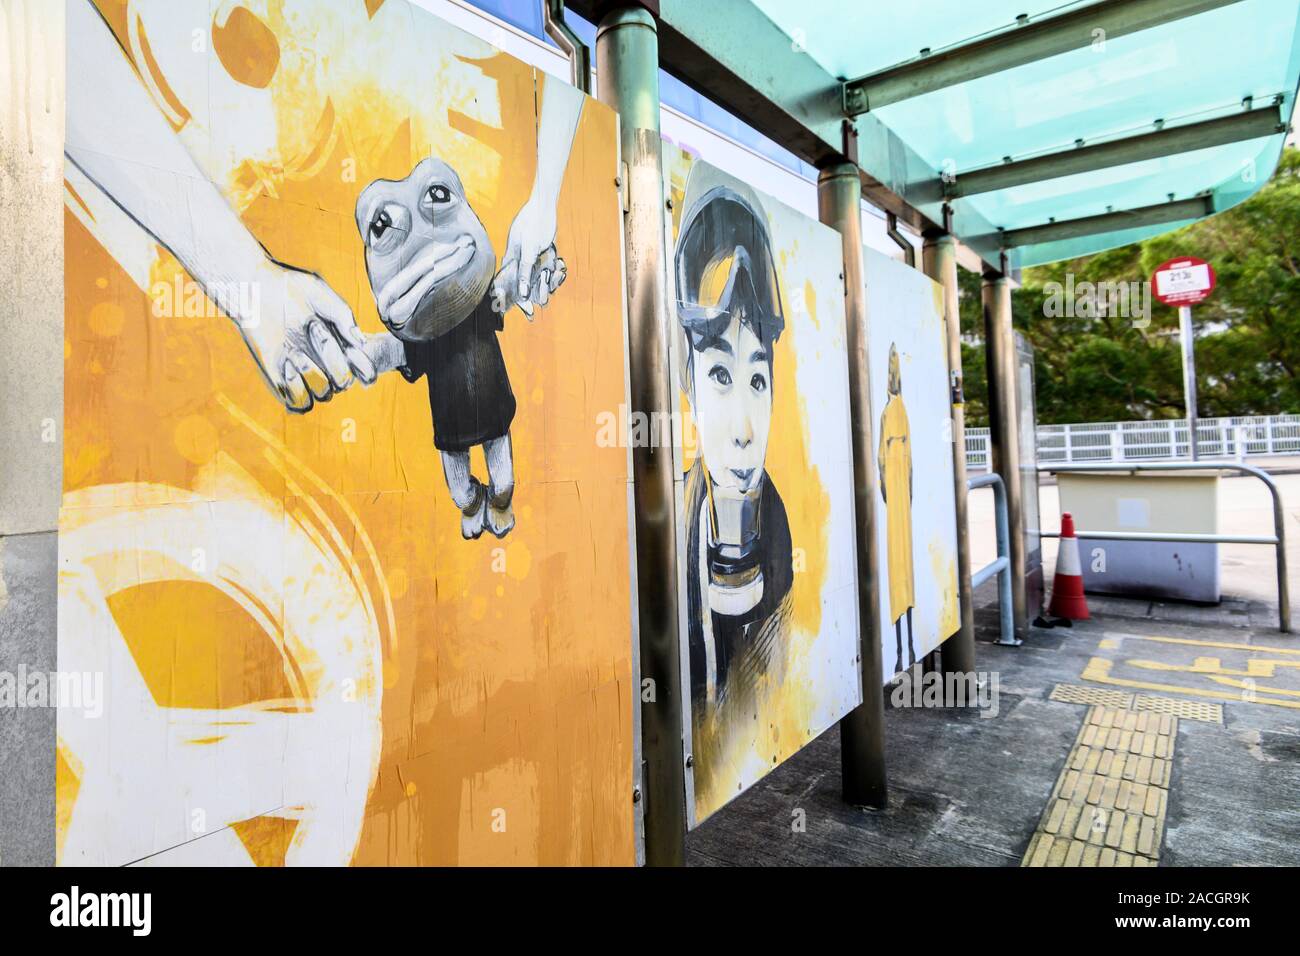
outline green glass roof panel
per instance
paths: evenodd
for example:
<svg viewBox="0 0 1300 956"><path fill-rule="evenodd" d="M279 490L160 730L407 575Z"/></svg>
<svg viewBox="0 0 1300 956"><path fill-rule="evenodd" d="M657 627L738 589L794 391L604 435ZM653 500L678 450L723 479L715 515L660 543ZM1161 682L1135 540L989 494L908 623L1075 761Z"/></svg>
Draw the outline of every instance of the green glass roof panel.
<svg viewBox="0 0 1300 956"><path fill-rule="evenodd" d="M1276 103L1281 116L1290 118L1300 77L1300 0L1242 0L1220 7L877 108L873 115L939 174L971 170L1156 130L1158 119L1168 128ZM955 203L1008 230L1151 205L1210 193L1220 211L1248 197L1272 175L1284 136L1277 134L961 198ZM1090 4L1030 4L1029 0L931 0L923 5L846 3L841 0L753 0L754 4L827 71L850 80L1009 27L1021 13L1037 18ZM1048 261L1063 249L1103 249L1129 240L1130 228L1113 233L1013 251L1013 266ZM941 218L938 200L919 206L932 220ZM1142 229L1149 236L1177 227L1171 224Z"/></svg>
<svg viewBox="0 0 1300 956"><path fill-rule="evenodd" d="M1062 220L1102 214L1115 209L1137 208L1195 196L1239 176L1245 184L1252 184L1272 173L1272 166L1264 161L1277 154L1270 144L1277 136L1201 150L1034 183L959 200L973 204L989 222L1005 230L1041 224L1052 218Z"/></svg>
<svg viewBox="0 0 1300 956"><path fill-rule="evenodd" d="M1157 118L1169 124L1216 115L1238 107L1247 95L1262 104L1275 95L1295 92L1295 78L1288 70L1299 3L1295 0L1244 0L1238 4L1105 42L1104 49L1083 48L881 108L878 117L925 158L954 162L959 170L1069 146L1075 142L1152 129ZM1234 14L1250 12L1249 19Z"/></svg>
<svg viewBox="0 0 1300 956"><path fill-rule="evenodd" d="M937 51L994 30L1012 26L1021 13L1038 15L1063 6L1060 0L927 0L917 3L840 0L753 0L754 5L801 46L832 75L850 79L877 71L917 57L924 48Z"/></svg>

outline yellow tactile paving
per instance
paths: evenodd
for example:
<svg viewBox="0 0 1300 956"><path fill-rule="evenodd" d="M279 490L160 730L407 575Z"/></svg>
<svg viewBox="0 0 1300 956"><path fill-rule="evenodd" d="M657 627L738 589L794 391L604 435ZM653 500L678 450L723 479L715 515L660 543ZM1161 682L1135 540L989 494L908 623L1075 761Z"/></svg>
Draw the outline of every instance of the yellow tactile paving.
<svg viewBox="0 0 1300 956"><path fill-rule="evenodd" d="M1126 692L1063 683L1055 686L1050 696L1051 700L1068 703L1087 704L1099 704L1123 708L1131 706L1134 695Z"/></svg>
<svg viewBox="0 0 1300 956"><path fill-rule="evenodd" d="M1162 841L1178 718L1170 714L1094 704L1090 708L1022 861L1022 866L1156 866Z"/></svg>
<svg viewBox="0 0 1300 956"><path fill-rule="evenodd" d="M1158 712L1178 717L1213 723L1223 723L1223 704L1211 703L1138 693L1133 700L1133 708L1140 711L1146 710Z"/></svg>
<svg viewBox="0 0 1300 956"><path fill-rule="evenodd" d="M1223 724L1223 704L1181 699L1142 693L1137 694L1073 684L1061 683L1054 686L1049 699L1058 702L1107 706L1122 709L1157 712L1176 717Z"/></svg>

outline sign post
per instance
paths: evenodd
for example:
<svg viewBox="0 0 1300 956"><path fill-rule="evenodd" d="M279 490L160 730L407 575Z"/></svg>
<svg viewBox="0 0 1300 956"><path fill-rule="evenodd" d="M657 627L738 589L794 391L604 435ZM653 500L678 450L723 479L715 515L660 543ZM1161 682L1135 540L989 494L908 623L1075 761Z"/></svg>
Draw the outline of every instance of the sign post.
<svg viewBox="0 0 1300 956"><path fill-rule="evenodd" d="M1182 351L1185 409L1188 425L1190 460L1198 460L1197 425L1197 394L1194 353L1194 335L1191 306L1207 298L1216 285L1215 271L1209 263L1194 257L1185 257L1166 261L1155 270L1152 283L1155 297L1164 304L1179 309L1180 338Z"/></svg>

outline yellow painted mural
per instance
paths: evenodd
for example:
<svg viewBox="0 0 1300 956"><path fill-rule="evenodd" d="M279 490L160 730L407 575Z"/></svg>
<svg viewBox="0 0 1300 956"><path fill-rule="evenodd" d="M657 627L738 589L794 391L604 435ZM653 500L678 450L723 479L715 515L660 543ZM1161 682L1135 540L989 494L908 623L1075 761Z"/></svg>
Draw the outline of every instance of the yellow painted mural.
<svg viewBox="0 0 1300 956"><path fill-rule="evenodd" d="M62 863L381 864L628 864L635 862L628 450L596 442L594 421L627 402L616 118L610 110L401 0L75 0L69 5L64 486L60 524L59 667L106 674L104 715L59 712L58 845Z"/></svg>

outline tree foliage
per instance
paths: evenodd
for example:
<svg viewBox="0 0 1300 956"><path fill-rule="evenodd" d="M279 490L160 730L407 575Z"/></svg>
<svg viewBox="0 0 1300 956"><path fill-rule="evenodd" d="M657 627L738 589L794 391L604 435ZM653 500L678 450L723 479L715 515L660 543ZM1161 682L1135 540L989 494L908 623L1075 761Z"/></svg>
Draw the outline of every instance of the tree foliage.
<svg viewBox="0 0 1300 956"><path fill-rule="evenodd" d="M1090 256L1026 270L1022 287L1013 291L1013 324L1034 346L1038 420L1043 423L1170 418L1184 415L1178 312L1152 299L1149 324L1129 314L1113 314L1102 304L1071 316L1061 314L1053 283L1146 283L1155 267L1168 259L1192 254L1212 263L1219 281L1213 296L1194 309L1199 414L1205 417L1300 412L1300 150L1286 149L1273 179L1250 199L1228 211L1166 235ZM987 425L983 342L962 346L970 426ZM961 274L962 333L984 336L979 275Z"/></svg>

